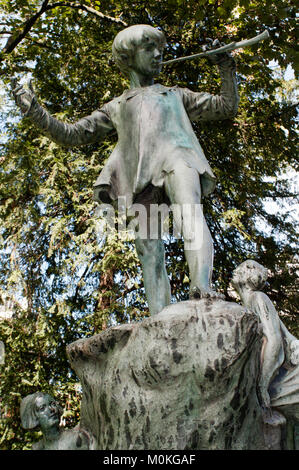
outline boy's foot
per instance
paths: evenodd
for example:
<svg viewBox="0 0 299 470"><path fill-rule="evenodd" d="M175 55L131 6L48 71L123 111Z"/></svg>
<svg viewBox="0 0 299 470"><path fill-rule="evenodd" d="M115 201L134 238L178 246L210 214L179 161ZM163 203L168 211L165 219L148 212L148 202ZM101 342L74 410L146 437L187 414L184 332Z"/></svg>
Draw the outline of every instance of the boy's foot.
<svg viewBox="0 0 299 470"><path fill-rule="evenodd" d="M204 298L215 299L219 299L223 300L226 299L224 295L209 288L200 288L195 286L191 290L190 288L190 292L189 296L190 300L198 300Z"/></svg>

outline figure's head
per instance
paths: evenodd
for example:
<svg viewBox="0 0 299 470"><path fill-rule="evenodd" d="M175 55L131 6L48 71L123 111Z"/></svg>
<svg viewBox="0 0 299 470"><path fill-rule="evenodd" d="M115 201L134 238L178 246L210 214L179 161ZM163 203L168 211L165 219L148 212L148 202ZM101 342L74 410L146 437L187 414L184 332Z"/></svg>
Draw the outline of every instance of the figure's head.
<svg viewBox="0 0 299 470"><path fill-rule="evenodd" d="M119 32L115 38L112 47L113 56L115 61L122 71L128 74L131 69L144 75L153 77L159 74L161 70L162 55L166 42L163 32L149 25L133 25Z"/></svg>
<svg viewBox="0 0 299 470"><path fill-rule="evenodd" d="M247 260L241 264L233 271L232 284L234 288L238 291L244 287L251 290L261 290L265 285L268 276L267 269L255 261L253 260Z"/></svg>
<svg viewBox="0 0 299 470"><path fill-rule="evenodd" d="M59 427L60 419L62 412L61 408L54 398L47 394L40 392L38 392L27 396L22 400L20 410L22 425L24 429L34 429L39 425L43 432L50 429Z"/></svg>

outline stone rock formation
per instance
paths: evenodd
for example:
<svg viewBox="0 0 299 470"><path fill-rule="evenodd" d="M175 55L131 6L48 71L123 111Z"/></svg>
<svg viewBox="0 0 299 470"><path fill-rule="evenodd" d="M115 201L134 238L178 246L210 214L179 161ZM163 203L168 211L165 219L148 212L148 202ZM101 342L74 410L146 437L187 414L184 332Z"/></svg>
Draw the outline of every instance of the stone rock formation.
<svg viewBox="0 0 299 470"><path fill-rule="evenodd" d="M68 346L68 357L82 384L83 396L81 407L81 426L94 436L98 449L144 449L158 450L165 449L256 449L279 448L279 433L274 430L275 438L264 438L265 427L262 421L261 411L256 392L262 336L262 332L257 316L238 304L221 300L202 299L182 302L168 306L158 314L139 322L112 327L98 335L77 341Z"/></svg>

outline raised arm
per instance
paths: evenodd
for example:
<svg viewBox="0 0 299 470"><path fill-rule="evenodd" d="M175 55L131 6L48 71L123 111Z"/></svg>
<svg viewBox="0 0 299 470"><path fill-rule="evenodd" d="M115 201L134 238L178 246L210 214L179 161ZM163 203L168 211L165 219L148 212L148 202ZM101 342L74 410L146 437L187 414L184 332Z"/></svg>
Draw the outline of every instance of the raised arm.
<svg viewBox="0 0 299 470"><path fill-rule="evenodd" d="M38 102L30 83L29 89L25 90L22 86L18 86L14 83L13 93L15 98L16 103L20 108L24 115L29 117L32 122L38 127L52 140L62 145L69 147L77 146L91 143L102 140L109 131L114 128L107 114L100 110L95 111L90 115L81 119L73 124L64 123L51 116L48 111L41 106Z"/></svg>
<svg viewBox="0 0 299 470"><path fill-rule="evenodd" d="M191 120L200 120L204 121L213 120L222 120L235 117L237 111L239 102L239 98L237 86L236 71L236 65L232 56L228 52L211 56L210 60L213 64L218 66L219 72L221 79L221 87L219 96L203 92L193 92L186 88L182 89L184 106ZM215 41L211 47L219 47L219 42Z"/></svg>

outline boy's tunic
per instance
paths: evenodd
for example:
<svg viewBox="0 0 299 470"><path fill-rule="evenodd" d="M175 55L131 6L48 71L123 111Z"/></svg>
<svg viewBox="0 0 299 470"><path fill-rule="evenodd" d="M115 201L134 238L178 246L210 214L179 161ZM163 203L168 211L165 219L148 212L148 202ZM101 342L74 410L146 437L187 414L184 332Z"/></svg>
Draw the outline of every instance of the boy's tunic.
<svg viewBox="0 0 299 470"><path fill-rule="evenodd" d="M73 146L91 143L102 139L113 128L117 130L118 142L97 180L94 187L94 200L109 202L125 195L127 207L134 201L135 197L149 186L163 187L165 175L175 170L177 163L182 161L189 167L196 169L200 176L203 196L209 194L215 187L215 177L192 128L190 120L219 120L233 117L236 113L239 99L237 89L234 64L229 63L219 66L222 83L220 94L198 93L177 86L169 88L159 84L126 90L121 96L114 99L90 115L74 124L66 124L55 119L35 101L28 115L54 140L66 146Z"/></svg>

